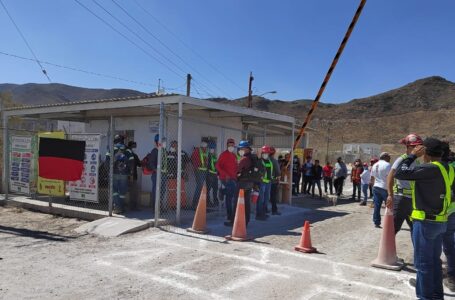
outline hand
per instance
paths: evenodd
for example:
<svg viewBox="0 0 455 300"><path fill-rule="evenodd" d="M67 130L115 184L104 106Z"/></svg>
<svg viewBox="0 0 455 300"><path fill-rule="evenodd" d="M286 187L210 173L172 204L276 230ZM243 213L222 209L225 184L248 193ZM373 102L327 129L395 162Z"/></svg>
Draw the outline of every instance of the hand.
<svg viewBox="0 0 455 300"><path fill-rule="evenodd" d="M386 205L387 208L392 209L393 209L393 196L389 195L387 198Z"/></svg>
<svg viewBox="0 0 455 300"><path fill-rule="evenodd" d="M425 151L426 148L424 146L420 145L416 146L412 151L411 154L416 155L418 157L420 157L424 155Z"/></svg>

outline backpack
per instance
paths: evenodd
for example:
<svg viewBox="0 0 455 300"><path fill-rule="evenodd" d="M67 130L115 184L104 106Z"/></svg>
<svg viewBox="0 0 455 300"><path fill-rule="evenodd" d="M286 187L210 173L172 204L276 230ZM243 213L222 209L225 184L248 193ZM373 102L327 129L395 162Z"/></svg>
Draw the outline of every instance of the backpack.
<svg viewBox="0 0 455 300"><path fill-rule="evenodd" d="M119 152L114 155L114 173L117 174L129 174L129 167L127 163L128 163L128 159L126 155L123 153Z"/></svg>
<svg viewBox="0 0 455 300"><path fill-rule="evenodd" d="M154 160L152 156L152 152L150 152L142 159L141 164L141 165L143 169L143 173L146 175L148 175L156 171L156 167L153 163Z"/></svg>
<svg viewBox="0 0 455 300"><path fill-rule="evenodd" d="M261 183L263 177L265 173L265 169L260 158L259 159L257 155L252 154L250 157L251 161L251 166L245 173L242 177L248 181L251 181L255 183Z"/></svg>

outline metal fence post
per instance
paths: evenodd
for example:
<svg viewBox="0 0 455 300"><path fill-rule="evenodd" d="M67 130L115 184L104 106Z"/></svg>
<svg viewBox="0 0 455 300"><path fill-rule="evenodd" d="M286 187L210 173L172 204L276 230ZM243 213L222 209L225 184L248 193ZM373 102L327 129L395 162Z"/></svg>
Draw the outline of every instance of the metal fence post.
<svg viewBox="0 0 455 300"><path fill-rule="evenodd" d="M295 128L294 130L295 124L293 123L291 124L292 128L292 132L291 137L292 137L291 142L290 161L291 162L290 167L290 181L289 190L290 188L289 195L289 205L293 206L292 205L292 194L293 176L293 154L294 156L293 150L294 152L292 144L295 139Z"/></svg>
<svg viewBox="0 0 455 300"><path fill-rule="evenodd" d="M160 216L161 189L161 175L162 155L163 151L162 146L160 146L158 149L157 175L156 183L155 206L155 219L154 226L158 228L158 223ZM159 143L162 145L164 129L164 104L162 101L160 104L159 133Z"/></svg>
<svg viewBox="0 0 455 300"><path fill-rule="evenodd" d="M8 199L9 181L9 146L8 125L8 116L5 116L3 111L2 110L3 120L3 168L2 183L4 195L4 199L5 203Z"/></svg>
<svg viewBox="0 0 455 300"><path fill-rule="evenodd" d="M181 211L181 207L182 173L182 139L182 127L183 119L182 121L183 115L183 103L180 101L178 105L178 129L177 146L178 144L177 151L178 154L177 159L177 193L176 216L176 223L180 225Z"/></svg>
<svg viewBox="0 0 455 300"><path fill-rule="evenodd" d="M109 202L108 206L109 212L109 216L112 216L113 208L113 178L114 156L114 148L113 141L115 133L115 120L113 116L111 114L110 119L109 132L110 130L108 141L110 157L109 166Z"/></svg>

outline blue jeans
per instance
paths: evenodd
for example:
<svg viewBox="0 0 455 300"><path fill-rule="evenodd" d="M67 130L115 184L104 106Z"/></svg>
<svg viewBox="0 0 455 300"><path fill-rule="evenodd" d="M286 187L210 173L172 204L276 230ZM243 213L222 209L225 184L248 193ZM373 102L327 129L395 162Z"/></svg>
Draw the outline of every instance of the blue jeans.
<svg viewBox="0 0 455 300"><path fill-rule="evenodd" d="M128 175L126 175L114 174L113 181L113 203L115 208L118 209L122 210L124 209L124 205L126 194L128 190Z"/></svg>
<svg viewBox="0 0 455 300"><path fill-rule="evenodd" d="M199 200L203 185L205 182L207 178L208 171L197 170L195 171L196 183L196 187L194 192L192 204L194 208L196 208L198 204Z"/></svg>
<svg viewBox="0 0 455 300"><path fill-rule="evenodd" d="M225 201L226 208L227 214L227 218L232 222L234 221L234 217L235 213L234 212L236 208L235 206L234 208L234 198L237 194L237 182L234 180L222 180L222 183L224 187Z"/></svg>
<svg viewBox="0 0 455 300"><path fill-rule="evenodd" d="M373 196L374 206L373 221L375 225L381 225L381 216L380 214L381 208L383 201L386 201L388 194L387 190L377 187L373 187Z"/></svg>
<svg viewBox="0 0 455 300"><path fill-rule="evenodd" d="M367 203L368 195L369 184L362 184L362 192L364 197L364 201L363 202Z"/></svg>
<svg viewBox="0 0 455 300"><path fill-rule="evenodd" d="M270 200L271 187L271 183L264 183L264 182L260 184L259 196L256 207L256 217L265 217L267 208L267 205Z"/></svg>
<svg viewBox="0 0 455 300"><path fill-rule="evenodd" d="M447 224L447 231L444 233L443 238L443 250L445 255L447 259L448 273L448 275L455 278L455 240L454 236L455 232L455 214L451 214L449 217Z"/></svg>
<svg viewBox="0 0 455 300"><path fill-rule="evenodd" d="M412 236L414 248L414 264L417 270L416 285L416 295L418 299L443 299L444 297L442 278L442 265L440 257L442 250L442 237L447 228L447 223L415 220L414 219Z"/></svg>

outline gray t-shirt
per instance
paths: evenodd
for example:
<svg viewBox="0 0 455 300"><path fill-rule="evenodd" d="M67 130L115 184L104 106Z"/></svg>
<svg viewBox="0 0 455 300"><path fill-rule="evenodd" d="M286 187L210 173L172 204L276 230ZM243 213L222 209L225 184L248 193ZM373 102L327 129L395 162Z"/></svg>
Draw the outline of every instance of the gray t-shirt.
<svg viewBox="0 0 455 300"><path fill-rule="evenodd" d="M398 187L402 188L403 189L411 189L411 186L410 181L404 180L395 179L397 183ZM392 166L392 170L394 170L396 171L398 167L404 159L401 155L400 157L397 158ZM410 166L412 168L414 168L416 164L417 160L414 160Z"/></svg>

